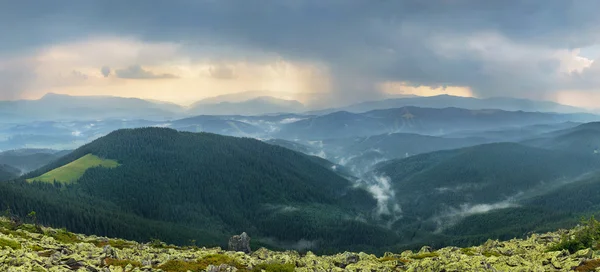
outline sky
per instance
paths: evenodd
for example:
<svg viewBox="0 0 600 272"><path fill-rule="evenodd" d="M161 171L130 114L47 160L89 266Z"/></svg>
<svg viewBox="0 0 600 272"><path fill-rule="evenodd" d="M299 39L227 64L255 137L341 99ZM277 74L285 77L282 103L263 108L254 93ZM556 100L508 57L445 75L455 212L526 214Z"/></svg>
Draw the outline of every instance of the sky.
<svg viewBox="0 0 600 272"><path fill-rule="evenodd" d="M600 32L600 0L531 0L527 1L429 0L182 0L163 1L143 0L91 0L35 1L0 1L0 100L36 99L49 92L76 95L108 95L163 100L186 105L207 97L240 92L253 91L287 99L294 99L315 107L334 106L404 94L429 95L446 94L480 97L514 97L545 100L595 109L600 101Z"/></svg>

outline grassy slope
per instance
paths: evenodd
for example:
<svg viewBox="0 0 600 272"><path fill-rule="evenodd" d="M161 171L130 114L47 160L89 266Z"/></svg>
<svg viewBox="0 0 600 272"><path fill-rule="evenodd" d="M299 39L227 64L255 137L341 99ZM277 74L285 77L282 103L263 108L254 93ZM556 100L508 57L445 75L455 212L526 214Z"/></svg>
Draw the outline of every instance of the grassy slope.
<svg viewBox="0 0 600 272"><path fill-rule="evenodd" d="M84 173L89 169L94 167L98 167L113 168L119 165L116 161L107 159L103 159L97 156L90 154L88 154L70 163L63 166L50 171L40 176L26 180L30 182L35 181L49 182L51 183L55 180L59 182L67 183L71 183L76 181L83 176Z"/></svg>

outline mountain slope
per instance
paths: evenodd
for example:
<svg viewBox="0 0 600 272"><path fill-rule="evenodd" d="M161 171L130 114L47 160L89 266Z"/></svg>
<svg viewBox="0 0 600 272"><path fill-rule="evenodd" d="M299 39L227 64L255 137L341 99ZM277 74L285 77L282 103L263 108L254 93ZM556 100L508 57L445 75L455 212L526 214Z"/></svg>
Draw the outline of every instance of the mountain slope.
<svg viewBox="0 0 600 272"><path fill-rule="evenodd" d="M513 143L495 143L453 150L433 152L380 163L371 174L370 185L387 189L388 202L383 203L388 210L397 205L401 208L403 217L392 225L396 230L406 234L403 241L428 241L435 240L442 244L455 243L461 244L467 241L476 242L492 237L498 238L521 234L537 228L539 224L548 221L557 223L552 227L558 227L571 221L576 213L555 212L544 207L527 205L525 201L533 197L544 194L567 183L577 180L600 169L600 161L597 157L529 147ZM473 221L490 223L478 229L479 233L468 233L469 229ZM514 224L506 225L492 223L503 218L508 222L514 218ZM436 235L447 235L437 240Z"/></svg>
<svg viewBox="0 0 600 272"><path fill-rule="evenodd" d="M583 154L596 154L600 155L600 122L593 122L579 125L575 127L557 131L551 132L536 138L524 141L522 143L527 145L550 149Z"/></svg>
<svg viewBox="0 0 600 272"><path fill-rule="evenodd" d="M312 158L280 147L269 145L253 139L235 138L203 133L189 133L159 128L147 128L116 131L76 150L66 156L35 172L29 174L24 178L32 178L79 159L88 154L119 162L119 166L115 168L89 168L75 184L64 186L66 196L78 198L82 195L111 209L118 207L118 212L155 221L182 225L219 235L235 233L246 231L255 235L277 241L294 243L302 239L310 241L324 248L333 246L352 247L368 246L370 240L379 243L394 243L393 234L387 230L366 223L356 218L368 218L370 212L375 206L375 202L367 192L353 187L351 183ZM369 236L356 236L348 241L339 240L343 235L354 235L367 229L373 234ZM11 207L24 206L12 203ZM83 227L75 223L76 228Z"/></svg>
<svg viewBox="0 0 600 272"><path fill-rule="evenodd" d="M37 169L64 155L69 152L51 150L39 149L19 149L17 150L12 150L0 152L0 164L4 164L9 165L20 170L24 173Z"/></svg>
<svg viewBox="0 0 600 272"><path fill-rule="evenodd" d="M16 178L20 175L21 171L20 170L8 165L4 164L0 164L0 181L4 181L9 180Z"/></svg>
<svg viewBox="0 0 600 272"><path fill-rule="evenodd" d="M511 143L497 143L418 155L405 159L388 161L377 166L375 172L390 178L398 198L402 205L410 205L419 199L436 199L430 201L428 206L422 205L410 210L421 216L431 216L437 211L436 205L442 204L455 207L465 204L487 204L500 202L535 189L539 186L550 186L553 182L570 180L599 167L600 161L590 156L577 155L534 148Z"/></svg>
<svg viewBox="0 0 600 272"><path fill-rule="evenodd" d="M424 153L448 149L452 149L475 145L489 142L488 140L480 138L447 138L424 135L405 133L393 133L364 137L354 137L334 139L329 139L318 141L290 141L278 139L271 139L266 142L278 145L300 152L325 158L329 160L344 166L349 169L357 175L365 173L371 170L371 167L380 162L392 159L403 158L414 155Z"/></svg>

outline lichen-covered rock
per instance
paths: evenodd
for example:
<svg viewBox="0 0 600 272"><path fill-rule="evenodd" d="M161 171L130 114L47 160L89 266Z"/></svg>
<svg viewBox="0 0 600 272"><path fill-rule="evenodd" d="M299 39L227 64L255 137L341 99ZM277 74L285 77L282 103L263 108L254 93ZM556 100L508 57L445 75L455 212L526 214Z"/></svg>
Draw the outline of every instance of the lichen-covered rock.
<svg viewBox="0 0 600 272"><path fill-rule="evenodd" d="M576 268L594 271L600 264L597 254L593 249L586 249L571 253L567 250L557 251L548 251L549 247L560 240L562 236L572 236L575 230L530 235L527 239L514 239L507 241L490 240L480 246L465 248L449 247L438 249L423 247L418 251L388 252L381 256L365 253L346 252L327 256L318 256L311 252L302 255L295 251L273 251L263 248L247 255L244 250L226 251L220 248L180 248L154 244L143 244L131 241L115 240L95 236L75 235L76 242L66 243L50 237L60 232L49 228L43 228L45 234L30 233L24 230L9 231L0 227L0 237L7 245L0 248L0 271L70 271L103 272L125 271L129 272L152 271L160 271L162 265L172 262L185 262L193 264L211 255L213 259L230 260L223 264L214 263L207 265L204 271L217 272L228 272L250 270L260 265L292 267L297 271L445 271L570 271ZM247 240L242 233L238 240ZM112 246L124 244L128 246Z"/></svg>

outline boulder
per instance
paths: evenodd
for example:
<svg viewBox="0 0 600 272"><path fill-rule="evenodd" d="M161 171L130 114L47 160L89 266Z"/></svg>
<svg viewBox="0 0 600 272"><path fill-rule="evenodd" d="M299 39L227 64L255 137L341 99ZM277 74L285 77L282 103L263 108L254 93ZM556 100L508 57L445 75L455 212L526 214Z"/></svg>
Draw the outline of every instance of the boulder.
<svg viewBox="0 0 600 272"><path fill-rule="evenodd" d="M236 235L232 237L229 239L228 248L229 251L234 251L238 252L251 253L250 242L250 237L244 232L240 235Z"/></svg>
<svg viewBox="0 0 600 272"><path fill-rule="evenodd" d="M217 266L213 265L209 265L206 270L206 272L233 272L237 271L237 268L230 266L226 264L222 264Z"/></svg>

